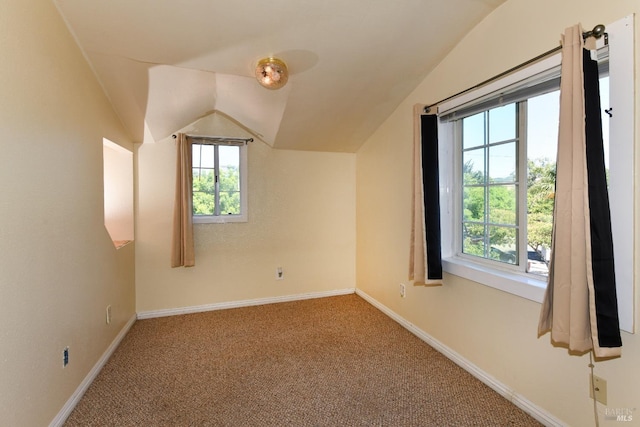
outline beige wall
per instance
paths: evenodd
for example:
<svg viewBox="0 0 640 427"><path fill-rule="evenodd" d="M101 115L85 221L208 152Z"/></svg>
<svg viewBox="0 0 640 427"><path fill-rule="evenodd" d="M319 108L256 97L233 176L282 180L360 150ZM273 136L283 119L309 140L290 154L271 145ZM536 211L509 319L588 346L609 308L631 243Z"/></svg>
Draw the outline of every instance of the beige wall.
<svg viewBox="0 0 640 427"><path fill-rule="evenodd" d="M116 251L104 227L103 212L102 138L106 137L132 148L93 74L50 0L0 0L0 127L2 131L0 165L0 424L10 426L45 426L53 419L134 312L133 246ZM62 352L65 345L70 347L70 365L62 369ZM105 308L112 304L114 320L110 326L105 324Z"/></svg>
<svg viewBox="0 0 640 427"><path fill-rule="evenodd" d="M275 150L257 139L248 146L248 191L249 221L245 223L213 224L195 224L196 267L170 269L170 254L175 167L175 146L172 138L156 142L147 139L137 150L138 183L138 202L136 244L136 280L137 312L144 312L252 299L321 292L355 287L355 154L343 154ZM215 113L184 129L186 133L248 137L252 136L225 116ZM285 280L275 281L275 271L278 266L283 267Z"/></svg>
<svg viewBox="0 0 640 427"><path fill-rule="evenodd" d="M361 289L458 353L519 394L570 425L581 426L593 425L592 405L588 391L589 357L568 356L566 350L552 347L548 334L538 339L536 333L540 304L511 295L455 276L445 275L444 286L438 288L408 287L406 299L399 298L398 284L407 280L409 250L412 123L413 104L433 102L471 86L556 46L563 29L580 21L586 29L598 23L608 24L640 10L638 0L604 2L593 0L537 1L509 0L481 23L459 44L399 107L367 142L357 155L357 287ZM596 363L596 374L608 380L608 408L640 408L640 337L623 332L623 358ZM636 71L640 56L636 34ZM636 206L636 224L640 209ZM636 112L640 111L636 95ZM633 418L640 421L637 411Z"/></svg>

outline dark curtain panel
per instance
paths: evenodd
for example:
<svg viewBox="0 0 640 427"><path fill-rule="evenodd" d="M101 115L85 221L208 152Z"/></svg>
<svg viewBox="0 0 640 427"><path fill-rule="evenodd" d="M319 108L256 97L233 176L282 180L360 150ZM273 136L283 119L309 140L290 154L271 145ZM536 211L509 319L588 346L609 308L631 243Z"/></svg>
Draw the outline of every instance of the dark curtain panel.
<svg viewBox="0 0 640 427"><path fill-rule="evenodd" d="M431 280L442 280L441 239L440 216L439 182L438 141L438 119L436 115L421 115L422 168L424 216L426 247L427 266L426 279Z"/></svg>
<svg viewBox="0 0 640 427"><path fill-rule="evenodd" d="M585 113L586 157L588 184L588 192L591 234L591 256L593 276L594 296L597 330L597 337L600 347L617 347L622 345L619 324L617 303L613 248L609 202L604 158L598 68L597 62L591 59L590 51L584 49L583 54L584 86L585 92Z"/></svg>

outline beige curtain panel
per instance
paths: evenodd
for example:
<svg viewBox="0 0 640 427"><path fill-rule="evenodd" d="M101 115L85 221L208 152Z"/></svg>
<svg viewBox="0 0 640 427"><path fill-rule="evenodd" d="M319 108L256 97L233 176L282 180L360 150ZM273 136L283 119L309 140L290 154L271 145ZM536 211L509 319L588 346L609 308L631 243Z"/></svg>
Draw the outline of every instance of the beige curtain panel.
<svg viewBox="0 0 640 427"><path fill-rule="evenodd" d="M613 265L613 249L603 153L597 63L590 58L590 52L584 49L583 33L580 25L566 29L562 42L562 55L560 113L554 219L549 279L542 307L538 330L539 336L549 331L553 342L567 347L572 352L582 353L592 350L597 358L621 356L621 341L619 329Z"/></svg>
<svg viewBox="0 0 640 427"><path fill-rule="evenodd" d="M192 207L192 150L191 143L188 139L185 134L178 133L176 139L177 160L176 165L176 179L174 209L172 245L171 264L172 268L179 267L190 267L195 265L195 256L193 236Z"/></svg>

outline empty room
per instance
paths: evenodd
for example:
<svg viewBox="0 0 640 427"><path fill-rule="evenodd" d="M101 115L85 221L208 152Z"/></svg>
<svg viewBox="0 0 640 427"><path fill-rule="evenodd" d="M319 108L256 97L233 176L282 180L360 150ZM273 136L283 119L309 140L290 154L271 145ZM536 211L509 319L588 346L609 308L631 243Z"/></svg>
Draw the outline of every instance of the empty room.
<svg viewBox="0 0 640 427"><path fill-rule="evenodd" d="M0 159L0 426L75 426L80 425L397 426L536 425L559 426L640 425L640 360L638 271L638 131L639 1L413 0L294 1L150 0L0 0L0 123L4 134Z"/></svg>

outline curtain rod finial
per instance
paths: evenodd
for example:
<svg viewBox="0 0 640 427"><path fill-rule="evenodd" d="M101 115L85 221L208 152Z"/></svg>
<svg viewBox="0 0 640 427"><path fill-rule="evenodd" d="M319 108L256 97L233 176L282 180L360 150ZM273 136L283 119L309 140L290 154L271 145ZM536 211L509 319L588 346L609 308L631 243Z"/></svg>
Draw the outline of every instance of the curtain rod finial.
<svg viewBox="0 0 640 427"><path fill-rule="evenodd" d="M601 38L605 33L606 29L605 25L601 24L597 24L591 31L587 31L583 33L583 38L593 37L597 39Z"/></svg>
<svg viewBox="0 0 640 427"><path fill-rule="evenodd" d="M597 38L600 38L605 32L605 26L601 24L599 24L594 27L592 31L592 35Z"/></svg>

